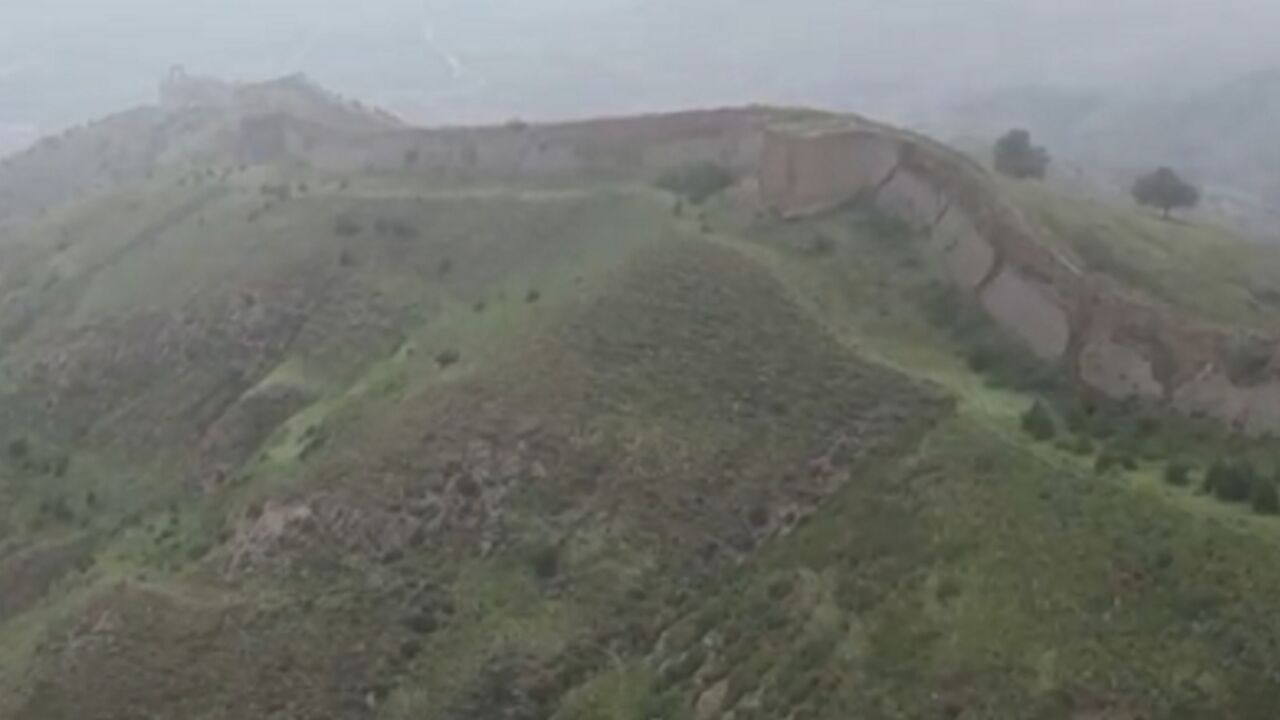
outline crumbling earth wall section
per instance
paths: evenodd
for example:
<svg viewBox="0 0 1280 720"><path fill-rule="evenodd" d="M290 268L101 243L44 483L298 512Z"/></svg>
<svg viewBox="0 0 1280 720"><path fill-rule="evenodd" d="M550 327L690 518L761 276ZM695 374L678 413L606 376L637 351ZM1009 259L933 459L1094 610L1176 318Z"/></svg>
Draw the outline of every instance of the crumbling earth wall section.
<svg viewBox="0 0 1280 720"><path fill-rule="evenodd" d="M761 203L780 216L795 218L826 212L861 198L927 234L950 280L971 293L990 318L1044 361L1061 364L1083 386L1112 399L1158 402L1185 415L1217 419L1236 432L1256 437L1280 433L1280 378L1268 371L1245 386L1232 378L1228 370L1233 329L1198 322L1079 267L1052 249L1020 212L1000 195L987 171L959 153L918 136L852 118L842 125L773 127L766 131L758 175Z"/></svg>

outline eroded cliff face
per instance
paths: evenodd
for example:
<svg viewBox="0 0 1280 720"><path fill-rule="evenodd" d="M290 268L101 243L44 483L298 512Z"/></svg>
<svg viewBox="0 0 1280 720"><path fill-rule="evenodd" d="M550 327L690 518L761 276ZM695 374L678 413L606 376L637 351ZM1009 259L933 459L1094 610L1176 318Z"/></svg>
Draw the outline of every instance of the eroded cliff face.
<svg viewBox="0 0 1280 720"><path fill-rule="evenodd" d="M1218 419L1236 432L1256 436L1280 433L1280 380L1274 355L1246 381L1231 375L1234 329L1203 324L1124 289L1106 277L1090 273L1053 251L1030 222L998 194L985 170L959 154L926 139L853 118L845 122L773 127L766 132L759 171L761 202L786 218L821 213L858 199L871 202L927 234L951 280L970 293L993 320L1043 360L1060 364L1083 385L1110 398L1157 402L1186 415Z"/></svg>

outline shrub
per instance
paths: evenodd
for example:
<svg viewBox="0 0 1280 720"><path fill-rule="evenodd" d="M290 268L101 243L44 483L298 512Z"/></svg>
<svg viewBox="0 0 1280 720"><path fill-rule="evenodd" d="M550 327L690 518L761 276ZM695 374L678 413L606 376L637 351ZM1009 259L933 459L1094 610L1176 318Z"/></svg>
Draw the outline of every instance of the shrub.
<svg viewBox="0 0 1280 720"><path fill-rule="evenodd" d="M733 185L735 181L733 175L723 166L709 162L696 162L675 167L663 173L656 182L657 187L677 195L696 205L700 204Z"/></svg>
<svg viewBox="0 0 1280 720"><path fill-rule="evenodd" d="M1188 464L1180 462L1172 462L1166 466L1164 473L1164 481L1169 485L1176 487L1184 487L1190 484L1190 478L1191 468Z"/></svg>
<svg viewBox="0 0 1280 720"><path fill-rule="evenodd" d="M1035 440L1042 442L1050 440L1056 435L1056 426L1052 415L1042 402L1038 400L1022 415L1021 422L1022 429Z"/></svg>
<svg viewBox="0 0 1280 720"><path fill-rule="evenodd" d="M1260 477L1255 480L1251 502L1252 507L1257 513L1267 515L1280 515L1280 496L1277 492L1276 481L1273 479Z"/></svg>
<svg viewBox="0 0 1280 720"><path fill-rule="evenodd" d="M560 555L558 547L554 544L548 543L535 549L530 558L530 566L535 576L541 580L551 580L559 574L560 566Z"/></svg>
<svg viewBox="0 0 1280 720"><path fill-rule="evenodd" d="M30 446L28 441L22 437L11 440L8 446L8 453L11 459L20 461L28 458L30 451Z"/></svg>
<svg viewBox="0 0 1280 720"><path fill-rule="evenodd" d="M1252 497L1257 480L1256 472L1251 464L1246 461L1231 463L1217 460L1205 475L1204 490L1225 502L1245 502Z"/></svg>
<svg viewBox="0 0 1280 720"><path fill-rule="evenodd" d="M385 222L380 229L380 233L389 235L401 239L416 239L420 234L416 227L405 221L397 219L393 219Z"/></svg>
<svg viewBox="0 0 1280 720"><path fill-rule="evenodd" d="M341 237L352 237L360 234L362 230L362 226L352 218L343 216L336 219L334 226L334 230L335 234Z"/></svg>
<svg viewBox="0 0 1280 720"><path fill-rule="evenodd" d="M460 361L460 352L451 349L440 352L436 355L435 360L438 366L442 369L450 367Z"/></svg>
<svg viewBox="0 0 1280 720"><path fill-rule="evenodd" d="M278 184L268 184L261 185L260 191L262 195L280 202L288 201L293 196L292 187L288 184L284 183Z"/></svg>
<svg viewBox="0 0 1280 720"><path fill-rule="evenodd" d="M1131 471L1136 470L1138 466L1137 461L1133 456L1109 447L1103 451L1095 461L1095 471L1101 474L1105 474L1116 468L1120 468L1127 471Z"/></svg>
<svg viewBox="0 0 1280 720"><path fill-rule="evenodd" d="M818 234L812 237L805 250L805 254L815 257L821 257L829 255L833 253L836 247L836 243L830 236L823 234Z"/></svg>
<svg viewBox="0 0 1280 720"><path fill-rule="evenodd" d="M1094 444L1092 440L1085 436L1076 436L1069 444L1069 451L1079 455L1085 456L1092 455L1094 451Z"/></svg>
<svg viewBox="0 0 1280 720"><path fill-rule="evenodd" d="M40 512L43 516L51 518L56 521L64 523L68 523L74 520L74 514L65 498L59 496L52 500L47 499L43 501L40 506Z"/></svg>

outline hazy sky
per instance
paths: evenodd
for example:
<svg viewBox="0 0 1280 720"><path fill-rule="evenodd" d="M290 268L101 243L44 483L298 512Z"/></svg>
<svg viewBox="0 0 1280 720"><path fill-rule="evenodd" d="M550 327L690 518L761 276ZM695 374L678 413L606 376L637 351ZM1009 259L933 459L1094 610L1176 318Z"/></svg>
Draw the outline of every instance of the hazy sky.
<svg viewBox="0 0 1280 720"><path fill-rule="evenodd" d="M1280 2L1258 0L365 0L0 0L0 141L34 127L51 128L150 100L157 79L174 63L193 71L248 79L304 71L325 84L431 122L558 117L755 101L803 103L886 114L941 98L1016 84L1146 87L1204 82L1280 61L1280 49L1271 37L1280 26Z"/></svg>

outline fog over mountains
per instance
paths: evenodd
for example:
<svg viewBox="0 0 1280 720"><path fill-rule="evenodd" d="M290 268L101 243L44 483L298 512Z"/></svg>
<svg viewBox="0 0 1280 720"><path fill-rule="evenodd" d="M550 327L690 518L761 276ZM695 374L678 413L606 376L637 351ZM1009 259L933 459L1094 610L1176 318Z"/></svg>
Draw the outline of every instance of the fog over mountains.
<svg viewBox="0 0 1280 720"><path fill-rule="evenodd" d="M356 5L336 0L235 0L198 4L142 0L7 2L0 10L0 136L60 127L149 98L156 78L176 63L193 71L250 78L304 71L323 84L434 122L498 120L513 116L558 117L752 101L814 104L900 115L947 98L1019 84L1157 91L1165 85L1212 82L1275 62L1280 51L1263 39L1278 19L1273 4L1240 0L1217 2L1130 0L1063 3L1049 0L980 0L976 2L799 0L783 4L758 0L482 0L462 4L445 0L390 0Z"/></svg>

